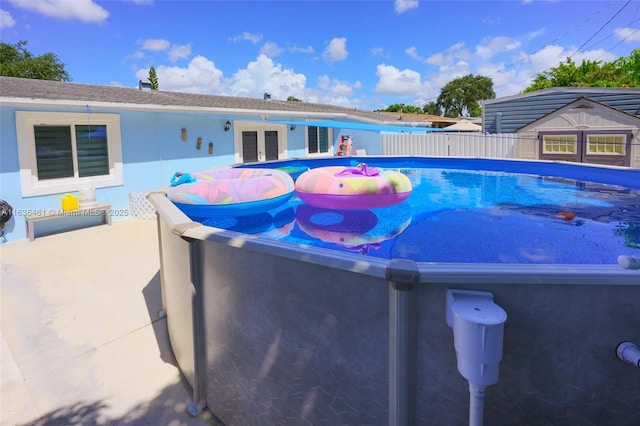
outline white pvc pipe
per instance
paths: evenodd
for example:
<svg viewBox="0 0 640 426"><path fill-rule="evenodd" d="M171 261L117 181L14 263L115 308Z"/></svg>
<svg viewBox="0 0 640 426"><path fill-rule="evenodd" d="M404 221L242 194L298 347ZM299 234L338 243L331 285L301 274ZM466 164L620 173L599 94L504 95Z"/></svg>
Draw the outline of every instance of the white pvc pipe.
<svg viewBox="0 0 640 426"><path fill-rule="evenodd" d="M617 260L620 267L621 267L625 269L640 269L640 257L629 256L627 255L620 255Z"/></svg>
<svg viewBox="0 0 640 426"><path fill-rule="evenodd" d="M469 426L483 426L483 413L484 397L486 386L477 386L469 382L470 401L469 416Z"/></svg>
<svg viewBox="0 0 640 426"><path fill-rule="evenodd" d="M631 342L621 342L616 349L616 353L618 357L622 360L631 363L640 369L640 349L636 345Z"/></svg>

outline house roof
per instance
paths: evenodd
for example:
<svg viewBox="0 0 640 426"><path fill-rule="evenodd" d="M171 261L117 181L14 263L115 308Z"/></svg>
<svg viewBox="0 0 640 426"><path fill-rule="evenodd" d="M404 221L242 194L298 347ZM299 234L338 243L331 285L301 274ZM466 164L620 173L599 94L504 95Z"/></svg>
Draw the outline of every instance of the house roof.
<svg viewBox="0 0 640 426"><path fill-rule="evenodd" d="M269 100L253 98L163 91L156 91L117 87L9 77L0 77L0 99L5 103L14 103L74 105L83 107L97 105L114 108L129 109L157 109L161 110L174 109L225 113L246 114L248 118L261 118L277 116L286 117L329 118L391 125L406 126L406 122L395 122L382 113L315 103Z"/></svg>
<svg viewBox="0 0 640 426"><path fill-rule="evenodd" d="M505 102L513 100L519 100L534 97L538 97L553 94L566 94L583 96L588 97L593 94L602 95L625 95L634 94L640 97L640 88L611 88L589 87L555 87L553 88L543 89L535 91L508 96L498 98L483 100L482 105L488 105Z"/></svg>
<svg viewBox="0 0 640 426"><path fill-rule="evenodd" d="M446 117L426 114L408 113L392 112L380 111L376 112L387 124L396 123L401 123L417 125L432 125L435 127L438 125L444 126L459 122L462 119L458 118Z"/></svg>
<svg viewBox="0 0 640 426"><path fill-rule="evenodd" d="M583 96L568 104L548 113L528 124L518 129L518 131L523 131L534 127L544 120L565 111L577 108L591 108L598 107L607 109L621 116L625 116L632 120L638 122L640 126L640 117L634 115L610 106L601 102L596 101L585 96Z"/></svg>

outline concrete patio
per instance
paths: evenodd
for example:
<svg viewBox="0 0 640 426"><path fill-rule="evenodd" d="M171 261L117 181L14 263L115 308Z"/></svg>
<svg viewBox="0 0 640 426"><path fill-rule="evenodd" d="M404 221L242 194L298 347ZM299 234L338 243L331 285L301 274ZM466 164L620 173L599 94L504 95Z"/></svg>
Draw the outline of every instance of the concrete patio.
<svg viewBox="0 0 640 426"><path fill-rule="evenodd" d="M207 411L196 418L188 414L186 408L191 401L191 390L176 366L166 331L166 320L158 316L161 306L158 246L155 221L132 219L116 222L111 226L100 226L38 238L32 242L23 240L0 245L1 275L1 400L0 425L202 425L215 423Z"/></svg>

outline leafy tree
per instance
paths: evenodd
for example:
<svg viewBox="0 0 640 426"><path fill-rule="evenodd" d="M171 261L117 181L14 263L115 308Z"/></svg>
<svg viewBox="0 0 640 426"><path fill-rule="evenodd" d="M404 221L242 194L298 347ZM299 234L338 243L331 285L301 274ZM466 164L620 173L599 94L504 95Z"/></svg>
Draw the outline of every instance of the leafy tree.
<svg viewBox="0 0 640 426"><path fill-rule="evenodd" d="M446 84L441 90L436 102L432 101L420 107L402 104L393 104L381 111L390 112L398 112L402 109L403 112L420 114L441 115L452 117L467 116L479 117L483 113L478 101L485 99L491 99L495 98L495 93L493 89L493 81L488 77L482 76L468 75L463 77L455 79Z"/></svg>
<svg viewBox="0 0 640 426"><path fill-rule="evenodd" d="M151 66L149 70L149 76L148 78L151 85L151 90L159 90L159 87L157 73L155 67Z"/></svg>
<svg viewBox="0 0 640 426"><path fill-rule="evenodd" d="M287 101L294 102L301 102L301 100L293 96L289 96L287 99Z"/></svg>
<svg viewBox="0 0 640 426"><path fill-rule="evenodd" d="M637 88L640 87L640 48L635 48L628 57L621 57L609 65L613 69L618 71L620 78L619 82L621 87L633 87ZM607 68L607 64L602 68Z"/></svg>
<svg viewBox="0 0 640 426"><path fill-rule="evenodd" d="M437 104L443 111L445 116L453 117L464 116L481 116L481 108L478 101L484 99L491 99L495 98L495 93L493 89L493 81L488 77L482 76L478 76L470 74L453 80L446 84L441 90L441 92L437 99Z"/></svg>
<svg viewBox="0 0 640 426"><path fill-rule="evenodd" d="M52 53L46 53L42 55L35 56L26 49L27 41L20 41L15 44L0 42L0 75L5 76L35 79L63 81L71 81L71 78L56 55Z"/></svg>
<svg viewBox="0 0 640 426"><path fill-rule="evenodd" d="M524 90L525 93L554 87L640 87L640 48L636 48L628 57L622 57L612 62L606 63L599 61L583 60L579 66L570 58L549 70L538 74L534 79L531 85Z"/></svg>
<svg viewBox="0 0 640 426"><path fill-rule="evenodd" d="M423 113L422 109L418 107L412 105L398 104L392 104L385 109L380 111L389 112L399 112L402 110L403 113L419 114Z"/></svg>
<svg viewBox="0 0 640 426"><path fill-rule="evenodd" d="M425 114L441 116L441 111L440 107L436 102L432 101L428 103L424 105L423 105L422 109Z"/></svg>

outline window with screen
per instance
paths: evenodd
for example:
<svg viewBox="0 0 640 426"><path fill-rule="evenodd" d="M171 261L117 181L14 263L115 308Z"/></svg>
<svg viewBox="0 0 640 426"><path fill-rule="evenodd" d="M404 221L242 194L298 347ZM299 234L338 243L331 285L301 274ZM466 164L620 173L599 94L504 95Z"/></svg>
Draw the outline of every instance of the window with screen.
<svg viewBox="0 0 640 426"><path fill-rule="evenodd" d="M24 196L43 195L76 190L87 184L95 188L122 185L122 162L119 114L96 114L17 111L16 116L22 191Z"/></svg>
<svg viewBox="0 0 640 426"><path fill-rule="evenodd" d="M329 153L330 146L329 141L330 137L328 128L324 127L309 126L307 127L308 143L308 154L324 154Z"/></svg>

